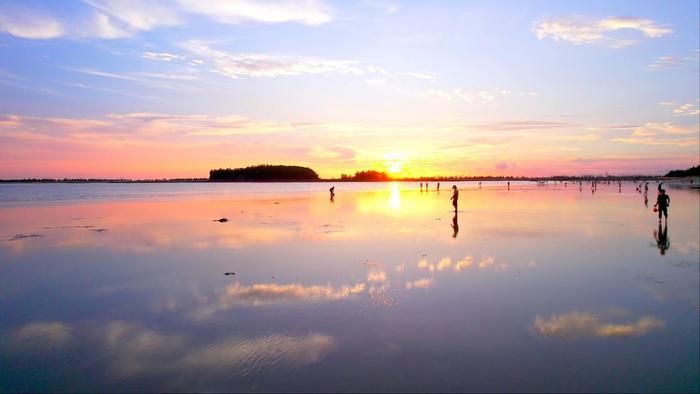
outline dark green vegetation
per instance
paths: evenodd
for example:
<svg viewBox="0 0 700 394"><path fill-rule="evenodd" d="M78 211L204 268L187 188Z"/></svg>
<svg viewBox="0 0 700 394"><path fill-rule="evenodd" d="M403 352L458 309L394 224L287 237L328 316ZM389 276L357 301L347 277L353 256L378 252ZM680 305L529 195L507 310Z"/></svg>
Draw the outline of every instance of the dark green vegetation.
<svg viewBox="0 0 700 394"><path fill-rule="evenodd" d="M700 165L698 166L693 167L683 170L674 170L670 171L665 175L668 177L679 177L696 176L700 176Z"/></svg>
<svg viewBox="0 0 700 394"><path fill-rule="evenodd" d="M363 171L358 171L353 175L341 174L341 181L363 181L368 182L383 181L387 181L391 179L385 172L383 172L372 170L367 170Z"/></svg>
<svg viewBox="0 0 700 394"><path fill-rule="evenodd" d="M278 165L258 165L250 167L230 169L232 168L211 170L209 176L209 181L235 181L239 182L252 181L315 181L319 180L318 174L310 168L300 166Z"/></svg>

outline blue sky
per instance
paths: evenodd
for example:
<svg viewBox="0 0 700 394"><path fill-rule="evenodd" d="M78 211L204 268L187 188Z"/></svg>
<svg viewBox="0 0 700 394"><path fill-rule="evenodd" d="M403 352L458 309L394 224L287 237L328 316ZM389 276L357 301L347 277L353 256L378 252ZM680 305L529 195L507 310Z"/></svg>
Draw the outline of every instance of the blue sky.
<svg viewBox="0 0 700 394"><path fill-rule="evenodd" d="M697 1L558 2L448 1L143 1L88 0L84 1L4 1L0 5L0 177L57 176L205 176L209 168L276 162L310 165L326 177L361 169L400 169L401 175L441 174L555 175L563 173L657 173L698 164L699 9Z"/></svg>

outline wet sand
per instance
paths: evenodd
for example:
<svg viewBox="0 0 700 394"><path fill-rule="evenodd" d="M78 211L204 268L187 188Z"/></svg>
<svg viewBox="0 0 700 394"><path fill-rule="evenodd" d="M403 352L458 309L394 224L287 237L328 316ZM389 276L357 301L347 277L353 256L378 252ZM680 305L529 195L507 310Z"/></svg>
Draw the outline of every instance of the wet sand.
<svg viewBox="0 0 700 394"><path fill-rule="evenodd" d="M7 391L163 391L698 391L699 191L668 187L671 200L669 224L660 224L652 211L657 186L651 183L648 205L632 184L584 187L513 182L509 191L504 183L460 183L459 211L452 213L450 184L441 183L442 191L419 191L415 183L337 184L334 201L329 201L328 184L220 185L44 185L15 185L0 206L0 371L0 389Z"/></svg>

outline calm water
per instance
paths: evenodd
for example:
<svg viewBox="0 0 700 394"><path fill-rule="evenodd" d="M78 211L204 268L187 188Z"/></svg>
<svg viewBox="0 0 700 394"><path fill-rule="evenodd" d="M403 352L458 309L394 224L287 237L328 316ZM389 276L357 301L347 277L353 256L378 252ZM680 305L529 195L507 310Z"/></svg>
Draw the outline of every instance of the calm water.
<svg viewBox="0 0 700 394"><path fill-rule="evenodd" d="M697 190L669 189L671 204L668 226L660 226L651 210L657 187L652 182L648 207L631 184L600 186L594 195L589 186L517 184L483 184L460 183L460 209L457 217L451 212L449 184L442 183L443 192L420 192L414 184L337 184L335 202L329 202L328 183L305 184L112 184L0 185L0 391L549 391L699 391L699 281L700 195ZM227 223L213 221L226 216Z"/></svg>

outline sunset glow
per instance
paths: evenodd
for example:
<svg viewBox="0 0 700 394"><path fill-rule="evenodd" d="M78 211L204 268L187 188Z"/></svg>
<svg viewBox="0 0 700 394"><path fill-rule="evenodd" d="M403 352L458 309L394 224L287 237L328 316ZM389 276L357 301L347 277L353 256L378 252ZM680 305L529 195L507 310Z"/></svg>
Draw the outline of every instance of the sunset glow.
<svg viewBox="0 0 700 394"><path fill-rule="evenodd" d="M9 1L0 6L0 178L51 177L153 178L206 177L209 169L269 163L309 166L326 178L368 169L384 171L394 177L441 175L506 175L655 174L699 164L698 2L692 1L639 3L631 0L611 3L322 1L228 2L90 0L85 2Z"/></svg>

